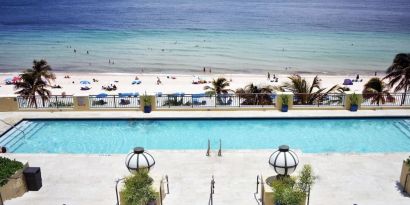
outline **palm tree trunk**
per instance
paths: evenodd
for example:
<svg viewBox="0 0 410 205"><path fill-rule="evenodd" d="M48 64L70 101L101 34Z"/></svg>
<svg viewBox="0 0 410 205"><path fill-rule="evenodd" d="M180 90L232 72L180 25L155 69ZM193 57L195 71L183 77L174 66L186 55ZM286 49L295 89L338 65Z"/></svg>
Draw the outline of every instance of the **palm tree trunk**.
<svg viewBox="0 0 410 205"><path fill-rule="evenodd" d="M405 101L407 94L407 86L405 86L404 95L403 93L401 105L403 105Z"/></svg>

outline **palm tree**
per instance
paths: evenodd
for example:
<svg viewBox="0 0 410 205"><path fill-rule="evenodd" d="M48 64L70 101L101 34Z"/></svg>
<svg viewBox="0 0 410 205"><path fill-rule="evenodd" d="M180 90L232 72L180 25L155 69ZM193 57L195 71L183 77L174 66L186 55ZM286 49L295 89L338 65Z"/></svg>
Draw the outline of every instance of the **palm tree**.
<svg viewBox="0 0 410 205"><path fill-rule="evenodd" d="M271 94L273 90L273 86L257 86L252 83L250 83L243 88L239 88L234 92L241 98L245 100L240 104L247 105L272 105L273 103L271 98Z"/></svg>
<svg viewBox="0 0 410 205"><path fill-rule="evenodd" d="M371 104L375 104L380 105L380 103L384 104L387 102L394 102L395 98L389 93L389 90L385 83L380 79L378 78L372 78L364 85L363 94L363 98L367 100L368 99L372 100L370 102Z"/></svg>
<svg viewBox="0 0 410 205"><path fill-rule="evenodd" d="M382 79L389 79L389 81L388 86L391 88L395 87L393 92L397 92L401 90L405 90L404 91L401 103L402 106L406 100L407 92L410 88L410 54L399 53L401 54L397 54L392 64L387 70L387 75Z"/></svg>
<svg viewBox="0 0 410 205"><path fill-rule="evenodd" d="M323 98L329 94L330 92L334 92L336 90L340 92L341 92L345 91L339 87L341 86L336 85L331 88L327 91L323 93L321 93L327 89L325 88L321 88L320 85L320 80L318 76L315 76L311 84L310 84L303 78L299 75L296 74L289 77L290 81L291 82L286 82L282 85L278 87L276 87L276 89L283 92L285 91L289 91L295 94L296 99L296 103L301 104L312 104L319 101L323 101Z"/></svg>
<svg viewBox="0 0 410 205"><path fill-rule="evenodd" d="M51 66L48 64L46 60L43 59L39 61L34 59L32 68L25 70L26 73L29 73L39 80L46 80L49 84L50 82L50 80L55 80L56 77L52 70Z"/></svg>
<svg viewBox="0 0 410 205"><path fill-rule="evenodd" d="M230 84L228 80L225 78L221 77L215 80L215 78L212 82L212 87L210 86L204 86L204 90L206 90L205 94L209 96L216 95L217 104L223 105L226 104L226 95L231 90L227 88ZM222 97L224 97L225 99L223 102ZM225 94L224 95L225 96L221 96L221 94ZM230 97L230 101L232 101Z"/></svg>
<svg viewBox="0 0 410 205"><path fill-rule="evenodd" d="M30 107L35 106L35 108L39 108L36 100L36 93L40 96L42 100L43 106L44 108L44 102L48 99L52 92L46 89L47 85L45 81L41 80L37 80L39 79L32 73L28 72L24 72L24 73L20 75L21 79L21 81L15 83L15 89L21 89L15 93L18 94L28 101L28 106Z"/></svg>
<svg viewBox="0 0 410 205"><path fill-rule="evenodd" d="M23 98L27 99L30 106L34 104L36 108L38 107L35 95L37 94L41 97L43 106L44 106L45 102L49 97L51 95L51 91L47 90L47 82L50 83L50 80L54 80L56 78L54 74L50 65L43 59L39 61L34 59L32 68L25 70L20 76L22 81L15 84L15 89L22 89L18 91L17 90L16 94L20 94Z"/></svg>
<svg viewBox="0 0 410 205"><path fill-rule="evenodd" d="M230 84L228 80L225 78L221 77L215 80L215 78L212 82L212 87L210 86L204 86L204 90L206 90L206 94L209 95L222 94L226 94L231 90L226 88L230 85Z"/></svg>

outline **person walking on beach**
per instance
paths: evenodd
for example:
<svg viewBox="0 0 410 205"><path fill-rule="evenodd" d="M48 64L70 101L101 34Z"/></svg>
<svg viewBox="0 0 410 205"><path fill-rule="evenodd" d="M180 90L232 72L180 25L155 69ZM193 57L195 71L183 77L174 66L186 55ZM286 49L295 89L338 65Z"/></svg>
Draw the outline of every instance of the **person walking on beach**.
<svg viewBox="0 0 410 205"><path fill-rule="evenodd" d="M206 68L204 66L203 68L203 72L205 73L206 72Z"/></svg>
<svg viewBox="0 0 410 205"><path fill-rule="evenodd" d="M87 49L86 53L89 54L89 51Z"/></svg>
<svg viewBox="0 0 410 205"><path fill-rule="evenodd" d="M74 49L74 53L76 53L76 49Z"/></svg>
<svg viewBox="0 0 410 205"><path fill-rule="evenodd" d="M270 78L270 72L268 72L267 77L268 81Z"/></svg>
<svg viewBox="0 0 410 205"><path fill-rule="evenodd" d="M358 81L360 77L359 74L357 74L356 79L356 81Z"/></svg>
<svg viewBox="0 0 410 205"><path fill-rule="evenodd" d="M212 71L210 67L209 69L209 73L212 73Z"/></svg>
<svg viewBox="0 0 410 205"><path fill-rule="evenodd" d="M162 84L162 83L159 77L157 75L157 85Z"/></svg>

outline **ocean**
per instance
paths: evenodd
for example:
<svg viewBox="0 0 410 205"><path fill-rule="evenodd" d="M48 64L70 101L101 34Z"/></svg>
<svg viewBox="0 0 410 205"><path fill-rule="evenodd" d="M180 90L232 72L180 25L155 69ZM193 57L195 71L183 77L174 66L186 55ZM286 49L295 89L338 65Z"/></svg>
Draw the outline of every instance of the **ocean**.
<svg viewBox="0 0 410 205"><path fill-rule="evenodd" d="M209 0L203 1L185 0L0 0L0 72L11 72L30 67L33 59L45 58L56 71L85 72L119 72L132 73L137 72L174 73L189 73L201 71L203 67L212 68L213 73L263 73L267 71L288 72L316 72L332 74L357 73L371 73L377 71L384 71L398 52L410 52L410 0L404 0L343 0Z"/></svg>

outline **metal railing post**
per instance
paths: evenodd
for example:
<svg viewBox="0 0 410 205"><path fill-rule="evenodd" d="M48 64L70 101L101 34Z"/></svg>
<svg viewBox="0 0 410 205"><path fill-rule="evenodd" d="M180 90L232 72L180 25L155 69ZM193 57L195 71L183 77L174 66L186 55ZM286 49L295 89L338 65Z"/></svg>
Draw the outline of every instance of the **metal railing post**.
<svg viewBox="0 0 410 205"><path fill-rule="evenodd" d="M116 192L116 198L117 202L116 205L120 205L120 200L118 192L118 183L126 178L120 178L122 179L117 179L116 182L115 190Z"/></svg>
<svg viewBox="0 0 410 205"><path fill-rule="evenodd" d="M56 107L59 108L58 97L56 95L55 98Z"/></svg>

